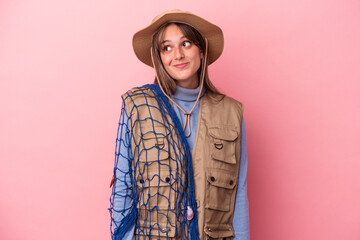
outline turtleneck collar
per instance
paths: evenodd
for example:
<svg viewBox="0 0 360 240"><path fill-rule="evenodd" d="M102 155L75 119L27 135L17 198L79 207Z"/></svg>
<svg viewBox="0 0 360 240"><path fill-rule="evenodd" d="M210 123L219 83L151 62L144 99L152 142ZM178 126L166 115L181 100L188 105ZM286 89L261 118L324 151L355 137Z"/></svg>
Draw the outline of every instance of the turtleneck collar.
<svg viewBox="0 0 360 240"><path fill-rule="evenodd" d="M177 85L175 93L172 96L172 98L177 99L182 101L186 101L191 102L196 101L197 98L200 90L200 85L195 89L189 89L181 87ZM202 91L201 96L204 94L205 90L205 88L203 88Z"/></svg>

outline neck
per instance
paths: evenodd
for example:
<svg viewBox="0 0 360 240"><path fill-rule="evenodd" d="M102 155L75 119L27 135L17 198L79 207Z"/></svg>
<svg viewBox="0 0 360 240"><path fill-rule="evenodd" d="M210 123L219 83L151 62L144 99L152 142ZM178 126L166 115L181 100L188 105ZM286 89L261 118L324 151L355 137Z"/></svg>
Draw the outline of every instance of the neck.
<svg viewBox="0 0 360 240"><path fill-rule="evenodd" d="M196 73L193 77L187 80L175 80L176 85L177 85L183 88L191 89L195 89L199 86L199 82L197 74Z"/></svg>
<svg viewBox="0 0 360 240"><path fill-rule="evenodd" d="M188 102L195 102L199 94L200 88L200 86L194 89L190 89L184 88L178 85L177 84L175 93L171 96L174 100L175 99ZM204 90L206 89L202 89L202 92L200 93L200 97L204 94Z"/></svg>

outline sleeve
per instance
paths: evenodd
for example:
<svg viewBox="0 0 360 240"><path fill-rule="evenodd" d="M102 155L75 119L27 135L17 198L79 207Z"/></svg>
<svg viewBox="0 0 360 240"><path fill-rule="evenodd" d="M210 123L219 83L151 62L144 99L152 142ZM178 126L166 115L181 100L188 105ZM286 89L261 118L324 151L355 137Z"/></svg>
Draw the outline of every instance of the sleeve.
<svg viewBox="0 0 360 240"><path fill-rule="evenodd" d="M111 217L111 223L110 227L112 240L119 240L121 239L130 240L134 239L135 224L136 218L136 206L134 206L134 197L136 193L134 190L132 178L132 165L131 140L130 136L131 136L128 124L129 117L128 117L124 103L123 102L117 134L116 142L113 187L110 199L110 207L109 209Z"/></svg>
<svg viewBox="0 0 360 240"><path fill-rule="evenodd" d="M235 205L233 223L235 234L234 240L249 240L249 205L247 195L247 179L246 181L247 173L247 165L248 161L247 157L246 138L246 133L244 120L242 120L241 129L241 147L240 166L238 180L237 191Z"/></svg>

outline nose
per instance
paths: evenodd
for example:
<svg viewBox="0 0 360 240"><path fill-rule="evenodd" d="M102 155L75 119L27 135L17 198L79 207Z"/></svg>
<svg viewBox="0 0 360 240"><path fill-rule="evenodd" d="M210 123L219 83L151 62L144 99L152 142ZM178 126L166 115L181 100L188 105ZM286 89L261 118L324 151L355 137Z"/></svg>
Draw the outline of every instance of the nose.
<svg viewBox="0 0 360 240"><path fill-rule="evenodd" d="M183 50L182 51L181 47L175 47L174 52L174 57L176 60L180 59L184 57Z"/></svg>

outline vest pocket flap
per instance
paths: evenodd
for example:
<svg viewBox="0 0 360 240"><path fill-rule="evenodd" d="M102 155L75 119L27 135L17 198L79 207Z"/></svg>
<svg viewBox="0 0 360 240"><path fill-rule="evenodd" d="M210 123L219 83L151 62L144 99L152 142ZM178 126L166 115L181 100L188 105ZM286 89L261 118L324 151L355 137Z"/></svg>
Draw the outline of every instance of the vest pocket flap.
<svg viewBox="0 0 360 240"><path fill-rule="evenodd" d="M142 149L140 153L139 162L152 162L169 159L169 156L168 145L164 143L162 144L158 142L160 141L147 140L145 144L144 142L145 148Z"/></svg>
<svg viewBox="0 0 360 240"><path fill-rule="evenodd" d="M235 236L233 227L229 224L205 224L205 228L204 229L207 236L214 239L231 239Z"/></svg>
<svg viewBox="0 0 360 240"><path fill-rule="evenodd" d="M138 179L137 180L138 185L142 185L146 188L147 187L158 187L156 186L163 187L167 186L170 187L174 182L175 184L175 180L172 176L168 171L160 171L160 175L158 170L155 172L149 172L148 171L147 176L145 179L144 175L140 175Z"/></svg>
<svg viewBox="0 0 360 240"><path fill-rule="evenodd" d="M137 134L144 140L150 139L165 138L169 133L169 131L166 131L166 130L165 126L161 125L156 125L148 124L148 123L145 125L141 125L141 132Z"/></svg>
<svg viewBox="0 0 360 240"><path fill-rule="evenodd" d="M213 171L207 175L207 180L210 184L211 185L217 187L229 189L234 189L234 188L236 184L236 176L234 176L234 175L221 172L217 172Z"/></svg>
<svg viewBox="0 0 360 240"><path fill-rule="evenodd" d="M227 141L235 141L237 138L239 134L235 129L234 127L226 126L211 126L213 127L209 127L209 134L214 138L221 139Z"/></svg>

